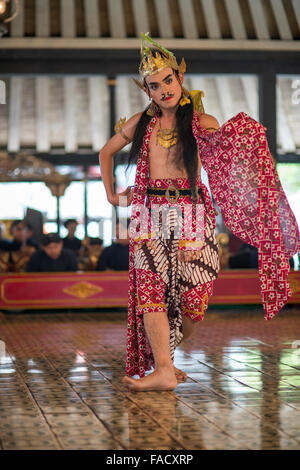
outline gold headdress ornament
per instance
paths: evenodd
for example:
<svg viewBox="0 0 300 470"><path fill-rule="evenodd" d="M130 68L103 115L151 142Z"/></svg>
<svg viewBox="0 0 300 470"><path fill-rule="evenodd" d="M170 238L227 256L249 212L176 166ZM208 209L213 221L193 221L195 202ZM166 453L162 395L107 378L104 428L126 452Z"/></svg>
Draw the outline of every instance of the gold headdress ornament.
<svg viewBox="0 0 300 470"><path fill-rule="evenodd" d="M186 71L186 64L183 58L179 66L178 65L174 54L159 44L151 38L150 39L149 32L145 34L141 33L142 41L140 52L141 60L139 70L140 75L143 79L143 81L133 79L136 84L143 90L144 88L144 79L149 75L157 73L166 67L170 67L174 70L178 70L183 73ZM152 48L145 45L146 41L152 45ZM154 48L161 52L161 55L157 52L153 51Z"/></svg>
<svg viewBox="0 0 300 470"><path fill-rule="evenodd" d="M169 67L182 73L186 73L186 64L184 59L182 58L180 65L178 65L174 54L159 44L151 38L148 33L145 34L141 33L142 40L140 52L141 60L139 68L139 73L143 80L141 81L134 78L133 79L137 86L143 90L145 87L145 78L150 75L160 72L164 68ZM204 114L204 107L202 102L202 98L204 95L204 91L194 90L189 91L182 86L182 96L179 102L179 106L184 106L192 101L193 103L194 110ZM125 118L119 120L115 128L115 132L119 132L125 140L129 143L130 139L123 133L122 128L127 120ZM147 109L147 115L154 116L159 108L153 100ZM148 42L153 47L145 46L145 42Z"/></svg>

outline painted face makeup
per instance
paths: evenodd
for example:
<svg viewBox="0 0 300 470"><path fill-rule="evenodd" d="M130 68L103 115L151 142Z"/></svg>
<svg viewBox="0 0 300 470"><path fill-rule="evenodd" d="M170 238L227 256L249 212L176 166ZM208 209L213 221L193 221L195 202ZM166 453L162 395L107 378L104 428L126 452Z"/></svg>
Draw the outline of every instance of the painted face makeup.
<svg viewBox="0 0 300 470"><path fill-rule="evenodd" d="M182 92L182 88L173 70L169 67L157 73L150 76L146 78L146 82L148 89L149 97L153 99L161 108L165 107L169 108L177 105L177 104L181 97Z"/></svg>

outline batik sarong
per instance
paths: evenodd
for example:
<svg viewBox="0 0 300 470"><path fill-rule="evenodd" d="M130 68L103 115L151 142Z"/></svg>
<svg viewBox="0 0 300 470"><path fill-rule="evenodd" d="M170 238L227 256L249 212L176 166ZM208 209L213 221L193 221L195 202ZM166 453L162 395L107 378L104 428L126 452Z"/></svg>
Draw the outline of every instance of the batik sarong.
<svg viewBox="0 0 300 470"><path fill-rule="evenodd" d="M137 292L137 315L150 314L157 311L167 313L170 327L170 353L173 360L175 347L182 341L182 314L196 321L203 320L209 297L212 295L212 285L218 274L219 268L219 257L213 222L205 210L204 204L202 202L203 216L202 222L199 226L198 241L194 241L195 249L185 250L180 249L187 239L181 234L187 226L185 218L191 216L192 203L190 195L179 197L175 204L170 203L165 196L149 196L147 207L151 218L151 209L158 207L158 219L157 232L151 239L136 247L134 259L134 266L136 274ZM166 189L173 186L179 189L189 188L189 183L187 179L149 179L149 188ZM201 181L198 177L198 188L202 188ZM189 247L193 247L193 241L189 241ZM187 220L192 224L194 229L193 220Z"/></svg>

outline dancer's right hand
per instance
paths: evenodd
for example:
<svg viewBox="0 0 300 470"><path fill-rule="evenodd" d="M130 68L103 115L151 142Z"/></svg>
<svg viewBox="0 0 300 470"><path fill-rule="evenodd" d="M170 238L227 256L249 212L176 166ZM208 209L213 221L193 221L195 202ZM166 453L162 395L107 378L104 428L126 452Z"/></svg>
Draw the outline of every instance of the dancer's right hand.
<svg viewBox="0 0 300 470"><path fill-rule="evenodd" d="M128 186L125 191L112 195L109 199L109 201L112 205L117 206L125 207L130 205L132 203L133 195L133 189L129 186ZM120 199L121 196L121 201Z"/></svg>

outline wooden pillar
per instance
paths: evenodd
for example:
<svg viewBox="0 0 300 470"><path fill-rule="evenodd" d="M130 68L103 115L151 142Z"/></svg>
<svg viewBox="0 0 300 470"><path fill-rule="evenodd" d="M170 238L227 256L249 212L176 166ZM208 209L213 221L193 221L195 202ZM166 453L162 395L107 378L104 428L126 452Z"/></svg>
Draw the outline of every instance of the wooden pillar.
<svg viewBox="0 0 300 470"><path fill-rule="evenodd" d="M87 198L88 198L87 192L88 176L88 170L86 166L84 172L85 173L84 182L84 229L85 237L87 237L88 233L88 227L87 229L88 223L88 202Z"/></svg>
<svg viewBox="0 0 300 470"><path fill-rule="evenodd" d="M118 119L116 117L116 77L114 76L109 76L108 79L109 94L110 112L110 137L112 137L115 133L114 128L116 123ZM114 191L116 191L116 181L115 174L116 160L114 159L113 175L114 179ZM117 206L112 210L116 210L116 215L118 220L119 213L118 206ZM114 227L112 227L113 232L114 231Z"/></svg>
<svg viewBox="0 0 300 470"><path fill-rule="evenodd" d="M110 136L111 138L114 134L114 127L116 123L116 114L115 97L116 77L114 76L109 76L108 79L109 96L110 108Z"/></svg>
<svg viewBox="0 0 300 470"><path fill-rule="evenodd" d="M60 235L60 196L56 196L57 208L56 214L57 230L57 234Z"/></svg>
<svg viewBox="0 0 300 470"><path fill-rule="evenodd" d="M276 103L276 75L274 71L270 70L261 73L259 77L259 120L267 129L266 134L270 151L273 157L276 158L277 150L277 134Z"/></svg>

